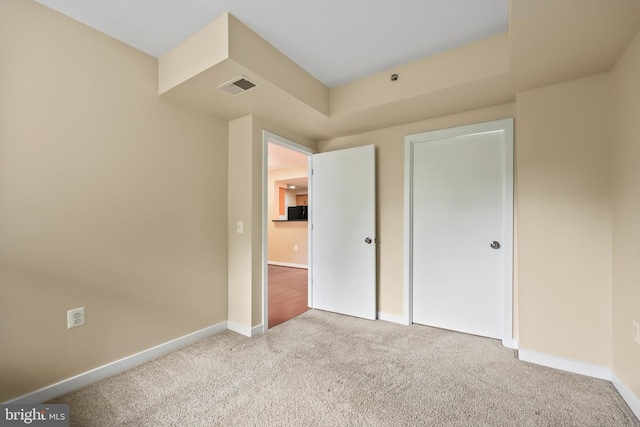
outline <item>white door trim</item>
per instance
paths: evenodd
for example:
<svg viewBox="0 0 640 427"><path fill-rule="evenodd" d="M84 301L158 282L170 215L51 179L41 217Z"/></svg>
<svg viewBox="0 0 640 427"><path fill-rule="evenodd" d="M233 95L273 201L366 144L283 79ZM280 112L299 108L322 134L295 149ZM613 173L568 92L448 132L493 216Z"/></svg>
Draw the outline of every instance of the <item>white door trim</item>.
<svg viewBox="0 0 640 427"><path fill-rule="evenodd" d="M273 143L303 154L309 156L309 170L311 170L312 154L318 153L317 151L268 131L263 130L262 157L262 240L262 294L263 310L262 333L268 331L268 219L268 144ZM308 236L308 265L309 271L308 278L309 293L311 296L311 249L312 243L311 238L311 227L309 227ZM310 190L312 185L309 185ZM311 299L308 303L311 304Z"/></svg>
<svg viewBox="0 0 640 427"><path fill-rule="evenodd" d="M412 180L413 172L413 154L414 144L431 140L488 132L503 132L505 139L503 155L505 171L504 200L504 242L503 247L505 269L502 295L504 308L502 345L510 348L514 347L513 332L513 189L513 118L500 120L410 135L405 136L404 187L404 255L403 260L404 284L403 288L404 294L403 303L404 323L409 324L413 323L412 300L413 296L412 279L412 259L413 209L412 202L413 184Z"/></svg>

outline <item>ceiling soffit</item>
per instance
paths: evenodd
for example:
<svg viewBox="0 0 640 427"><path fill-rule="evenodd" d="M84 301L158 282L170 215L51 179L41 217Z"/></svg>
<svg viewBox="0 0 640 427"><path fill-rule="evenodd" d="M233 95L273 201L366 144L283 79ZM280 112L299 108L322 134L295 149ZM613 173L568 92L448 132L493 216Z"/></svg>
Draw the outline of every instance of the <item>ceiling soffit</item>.
<svg viewBox="0 0 640 427"><path fill-rule="evenodd" d="M609 70L640 27L640 2L628 0L586 3L582 0L542 0L536 1L512 0L508 33L500 34L334 88L330 90L230 14L225 14L159 59L159 91L164 96L198 107L229 120L248 114L255 114L315 139L325 139L425 119L515 100L516 92ZM261 87L236 97L214 90L217 86L239 75L245 75ZM390 79L393 72L398 74L398 80Z"/></svg>
<svg viewBox="0 0 640 427"><path fill-rule="evenodd" d="M214 85L201 88L205 95L215 88L234 77L242 69L247 77L261 85L270 83L319 113L329 116L329 89L231 15L226 13L179 45L161 57L158 62L159 72L159 93L180 92L180 86L189 80L204 74L213 75L206 81ZM216 69L226 64L228 73L218 73ZM254 100L260 97L260 90L251 92ZM228 67L229 63L238 65L235 67ZM218 76L221 80L215 81Z"/></svg>

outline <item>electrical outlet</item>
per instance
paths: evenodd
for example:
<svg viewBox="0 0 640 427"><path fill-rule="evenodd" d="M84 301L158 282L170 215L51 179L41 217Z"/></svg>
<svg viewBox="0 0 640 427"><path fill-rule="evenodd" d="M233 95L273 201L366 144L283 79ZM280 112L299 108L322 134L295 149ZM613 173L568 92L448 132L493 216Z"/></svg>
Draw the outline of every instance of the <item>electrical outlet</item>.
<svg viewBox="0 0 640 427"><path fill-rule="evenodd" d="M86 322L85 311L85 307L81 307L67 311L67 329L75 328L77 327L84 326Z"/></svg>
<svg viewBox="0 0 640 427"><path fill-rule="evenodd" d="M637 320L632 320L632 336L634 341L638 344L640 344L640 324Z"/></svg>
<svg viewBox="0 0 640 427"><path fill-rule="evenodd" d="M243 221L237 221L237 232L238 234L242 234L243 232L244 225Z"/></svg>
<svg viewBox="0 0 640 427"><path fill-rule="evenodd" d="M294 245L294 251L298 251L298 245Z"/></svg>

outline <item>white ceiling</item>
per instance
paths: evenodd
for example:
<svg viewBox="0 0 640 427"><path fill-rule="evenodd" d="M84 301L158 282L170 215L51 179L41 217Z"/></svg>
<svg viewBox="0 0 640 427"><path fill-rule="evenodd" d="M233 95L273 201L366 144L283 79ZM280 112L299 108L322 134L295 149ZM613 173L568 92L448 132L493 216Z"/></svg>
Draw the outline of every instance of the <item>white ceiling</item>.
<svg viewBox="0 0 640 427"><path fill-rule="evenodd" d="M280 145L272 143L268 143L268 170L272 171L280 169L297 168L304 168L308 166L308 156L303 154L286 148Z"/></svg>
<svg viewBox="0 0 640 427"><path fill-rule="evenodd" d="M47 6L155 57L160 56L221 15L228 11L308 72L330 88L508 30L508 0L398 0L394 2L378 0L137 0L36 0Z"/></svg>

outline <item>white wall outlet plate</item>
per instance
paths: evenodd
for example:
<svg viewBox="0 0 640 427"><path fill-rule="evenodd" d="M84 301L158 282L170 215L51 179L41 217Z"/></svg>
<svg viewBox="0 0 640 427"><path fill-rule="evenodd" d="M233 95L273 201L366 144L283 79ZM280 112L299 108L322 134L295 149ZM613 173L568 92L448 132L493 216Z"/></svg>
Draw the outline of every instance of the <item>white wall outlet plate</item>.
<svg viewBox="0 0 640 427"><path fill-rule="evenodd" d="M85 311L84 307L72 309L67 311L67 329L75 328L77 327L84 326L86 322Z"/></svg>
<svg viewBox="0 0 640 427"><path fill-rule="evenodd" d="M640 344L640 322L636 321L637 320L632 320L632 336L634 341L638 344Z"/></svg>

